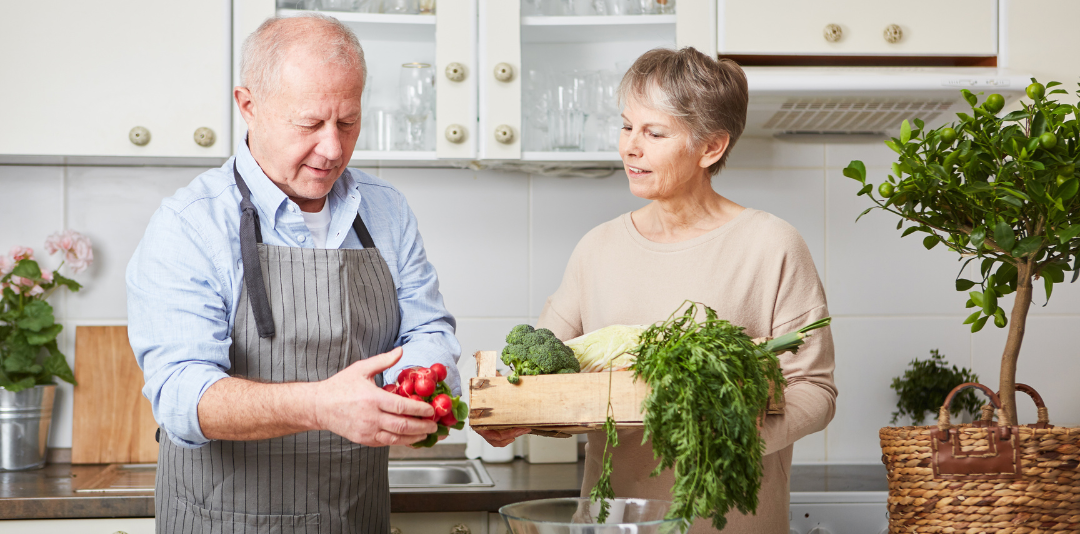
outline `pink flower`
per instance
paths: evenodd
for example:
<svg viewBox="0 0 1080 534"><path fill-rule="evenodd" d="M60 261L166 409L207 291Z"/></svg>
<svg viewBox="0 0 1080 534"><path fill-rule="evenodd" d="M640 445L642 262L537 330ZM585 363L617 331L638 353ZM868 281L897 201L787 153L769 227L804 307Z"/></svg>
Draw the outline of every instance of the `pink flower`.
<svg viewBox="0 0 1080 534"><path fill-rule="evenodd" d="M10 254L13 258L15 262L24 259L34 259L33 255L33 251L30 247L16 246L11 249Z"/></svg>
<svg viewBox="0 0 1080 534"><path fill-rule="evenodd" d="M36 296L40 295L44 293L44 290L40 285L34 284L33 288L27 293L30 296Z"/></svg>
<svg viewBox="0 0 1080 534"><path fill-rule="evenodd" d="M6 256L0 256L0 277L5 276L13 270L15 263L10 257Z"/></svg>
<svg viewBox="0 0 1080 534"><path fill-rule="evenodd" d="M48 271L42 271L41 275L41 279L46 282L52 282L54 277L53 278L53 273Z"/></svg>
<svg viewBox="0 0 1080 534"><path fill-rule="evenodd" d="M73 273L78 274L86 269L93 261L92 245L89 238L71 229L62 232L54 233L46 240L45 247L49 254L53 254L57 252L63 252L65 260Z"/></svg>
<svg viewBox="0 0 1080 534"><path fill-rule="evenodd" d="M63 232L52 233L47 239L45 245L46 250L50 255L62 250L66 252L72 248L79 234L73 230L70 229Z"/></svg>

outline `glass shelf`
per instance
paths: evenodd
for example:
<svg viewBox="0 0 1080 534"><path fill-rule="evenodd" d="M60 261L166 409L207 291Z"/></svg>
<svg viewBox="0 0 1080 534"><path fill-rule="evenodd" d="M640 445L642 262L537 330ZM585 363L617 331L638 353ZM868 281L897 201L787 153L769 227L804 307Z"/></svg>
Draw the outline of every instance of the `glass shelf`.
<svg viewBox="0 0 1080 534"><path fill-rule="evenodd" d="M316 11L319 13L334 17L351 27L363 44L367 41L434 41L436 17L432 15L389 14L375 13L363 13L328 11ZM293 16L312 12L307 10L278 9L277 14L284 17Z"/></svg>
<svg viewBox="0 0 1080 534"><path fill-rule="evenodd" d="M676 15L627 15L625 16L527 16L521 18L521 39L523 43L583 43L625 41L649 41L674 39L676 20Z"/></svg>

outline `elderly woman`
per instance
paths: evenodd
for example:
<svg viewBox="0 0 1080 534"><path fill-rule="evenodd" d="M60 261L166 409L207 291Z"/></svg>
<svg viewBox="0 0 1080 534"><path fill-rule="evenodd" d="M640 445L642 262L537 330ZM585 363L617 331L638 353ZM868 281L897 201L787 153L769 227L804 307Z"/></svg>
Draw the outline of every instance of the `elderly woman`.
<svg viewBox="0 0 1080 534"><path fill-rule="evenodd" d="M690 47L678 51L657 49L640 56L624 77L618 92L624 105L619 149L632 193L652 203L596 227L582 238L571 257L560 286L547 302L538 322L564 340L613 324L650 324L665 319L687 299L704 303L754 337L777 336L829 315L824 292L807 246L794 227L769 213L742 206L714 191L711 178L720 171L744 127L748 98L746 75L733 61L712 59ZM725 533L788 534L789 472L795 440L824 428L833 416L837 391L833 382L833 346L829 328L815 334L797 355L785 354L779 358L787 381L785 414L768 416L761 431L766 445L758 510L753 517L731 512ZM620 430L620 445L613 450L612 485L616 496L671 500L672 471L648 477L658 463L640 430ZM589 434L582 495L586 497L599 476L605 441L603 431ZM510 442L516 431L484 436L495 445ZM698 520L690 532L713 532L710 521Z"/></svg>

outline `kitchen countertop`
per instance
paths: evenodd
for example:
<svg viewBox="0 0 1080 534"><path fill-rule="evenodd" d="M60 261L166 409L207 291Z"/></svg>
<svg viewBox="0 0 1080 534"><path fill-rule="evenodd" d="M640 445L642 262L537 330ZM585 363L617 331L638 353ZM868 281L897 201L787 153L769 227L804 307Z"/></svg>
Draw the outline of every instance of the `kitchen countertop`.
<svg viewBox="0 0 1080 534"><path fill-rule="evenodd" d="M154 517L153 492L107 493L75 493L72 478L92 477L100 473L106 465L49 464L43 469L0 473L0 519L61 519L117 517ZM573 464L530 464L519 458L511 463L497 464L485 463L484 467L495 485L490 487L465 487L448 490L434 490L423 488L391 488L391 513L480 511L497 512L499 507L512 503L537 499L579 496L583 470L583 461Z"/></svg>
<svg viewBox="0 0 1080 534"><path fill-rule="evenodd" d="M118 493L74 493L72 478L96 476L106 465L76 465L57 463L38 470L14 472L0 472L0 519L57 519L113 517L152 517L154 513L153 494L148 492ZM398 513L478 511L496 512L504 504L536 499L578 496L583 473L583 461L573 464L530 464L520 459L508 464L483 464L495 485L491 487L466 487L449 490L432 490L424 488L391 488L391 512ZM885 468L881 465L796 465L792 467L791 493L850 492L883 492L888 490Z"/></svg>

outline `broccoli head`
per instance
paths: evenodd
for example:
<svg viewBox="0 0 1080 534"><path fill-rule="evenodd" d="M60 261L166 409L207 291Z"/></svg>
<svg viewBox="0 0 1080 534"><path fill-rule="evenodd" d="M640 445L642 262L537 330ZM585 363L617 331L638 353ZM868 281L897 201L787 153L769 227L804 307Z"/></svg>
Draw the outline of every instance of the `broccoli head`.
<svg viewBox="0 0 1080 534"><path fill-rule="evenodd" d="M580 371L579 363L571 349L564 344L547 328L535 329L531 325L523 324L514 327L506 338L507 346L503 349L501 358L504 363L512 368L508 381L513 384L519 383L519 375L526 375L576 373Z"/></svg>

